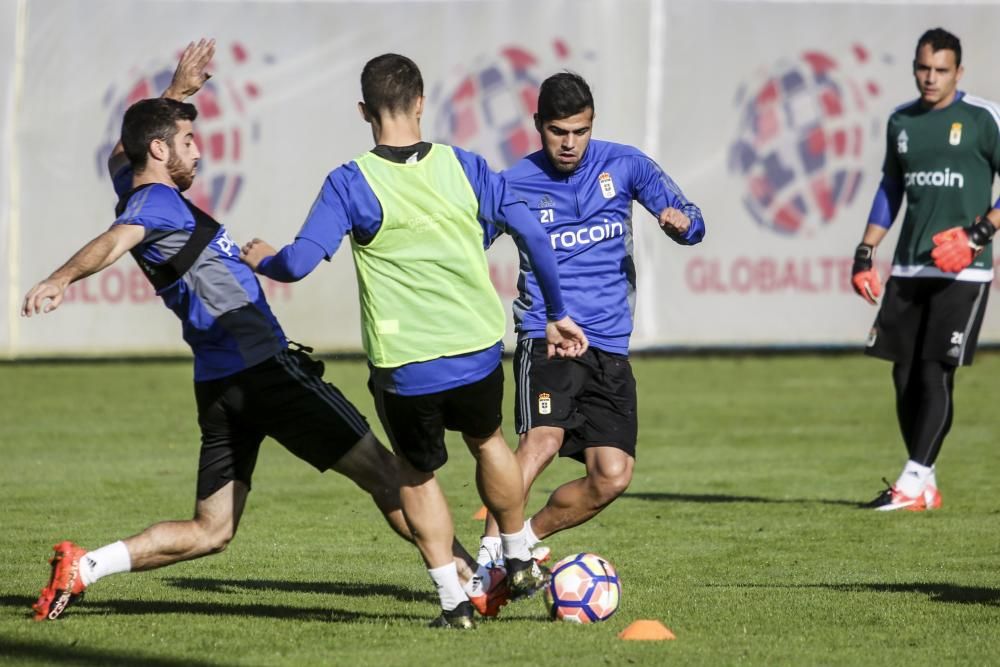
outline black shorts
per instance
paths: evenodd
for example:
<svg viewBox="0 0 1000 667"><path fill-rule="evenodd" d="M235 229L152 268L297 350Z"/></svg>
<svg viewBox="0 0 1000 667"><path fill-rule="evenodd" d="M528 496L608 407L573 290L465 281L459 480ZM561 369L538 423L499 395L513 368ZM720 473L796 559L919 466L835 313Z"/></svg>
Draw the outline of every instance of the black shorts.
<svg viewBox="0 0 1000 667"><path fill-rule="evenodd" d="M535 427L550 426L565 429L565 437L559 455L584 461L583 450L596 446L610 446L618 448L635 458L637 435L637 405L635 380L628 357L590 347L582 357L574 359L548 358L545 339L522 339L518 344L514 358L514 373L517 380L515 407L516 430L522 434Z"/></svg>
<svg viewBox="0 0 1000 667"><path fill-rule="evenodd" d="M265 436L272 437L297 457L324 471L330 468L370 430L366 418L332 385L322 380L322 365L301 352L285 350L260 364L222 379L194 383L202 438L197 487L197 499L206 499L230 481L238 480L250 486L260 444Z"/></svg>
<svg viewBox="0 0 1000 667"><path fill-rule="evenodd" d="M990 283L967 282L940 278L893 278L887 282L883 301L867 341L866 354L899 363L909 363L916 360L937 361L956 366L971 365L989 295Z"/></svg>
<svg viewBox="0 0 1000 667"><path fill-rule="evenodd" d="M432 472L444 465L448 457L444 439L445 430L453 430L474 438L485 438L493 434L502 424L503 368L501 363L488 376L470 384L430 394L406 396L386 391L369 381L369 389L373 394L376 410L394 450L401 455L416 469L423 472Z"/></svg>

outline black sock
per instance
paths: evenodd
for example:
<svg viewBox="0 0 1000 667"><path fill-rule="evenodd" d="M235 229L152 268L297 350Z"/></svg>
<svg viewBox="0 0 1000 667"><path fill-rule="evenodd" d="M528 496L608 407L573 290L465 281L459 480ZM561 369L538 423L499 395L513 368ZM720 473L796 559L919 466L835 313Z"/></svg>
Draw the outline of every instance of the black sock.
<svg viewBox="0 0 1000 667"><path fill-rule="evenodd" d="M908 447L911 460L929 467L935 463L944 440L950 430L953 416L953 390L955 367L936 361L921 361L915 367L912 374L918 377L920 387L919 398L913 402L912 409L914 413Z"/></svg>
<svg viewBox="0 0 1000 667"><path fill-rule="evenodd" d="M919 407L920 387L919 376L913 372L914 366L910 363L894 363L892 371L892 375L896 393L896 408L897 418L901 434L908 453L908 458L913 459L913 435L918 414Z"/></svg>

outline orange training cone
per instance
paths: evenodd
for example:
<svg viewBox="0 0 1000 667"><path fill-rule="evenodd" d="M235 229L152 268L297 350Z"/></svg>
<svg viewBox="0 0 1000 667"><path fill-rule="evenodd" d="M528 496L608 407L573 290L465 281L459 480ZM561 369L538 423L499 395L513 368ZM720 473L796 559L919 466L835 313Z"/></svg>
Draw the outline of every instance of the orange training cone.
<svg viewBox="0 0 1000 667"><path fill-rule="evenodd" d="M644 620L635 621L618 634L618 637L625 640L672 640L677 638L672 631L665 626L658 620Z"/></svg>
<svg viewBox="0 0 1000 667"><path fill-rule="evenodd" d="M472 519L477 520L485 520L487 516L488 512L487 507L483 506L473 514Z"/></svg>

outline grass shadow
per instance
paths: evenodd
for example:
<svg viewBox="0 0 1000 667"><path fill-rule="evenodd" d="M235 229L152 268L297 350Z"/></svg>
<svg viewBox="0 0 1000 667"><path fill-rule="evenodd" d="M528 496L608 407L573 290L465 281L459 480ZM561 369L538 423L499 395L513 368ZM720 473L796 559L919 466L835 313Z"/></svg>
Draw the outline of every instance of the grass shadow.
<svg viewBox="0 0 1000 667"><path fill-rule="evenodd" d="M388 584L355 583L322 581L318 582L250 579L246 580L232 579L175 577L165 579L166 583L177 588L218 593L231 593L235 590L298 592L362 597L383 596L404 601L425 602L438 602L438 597L431 591L419 590Z"/></svg>
<svg viewBox="0 0 1000 667"><path fill-rule="evenodd" d="M302 607L287 605L253 603L249 604L161 600L118 600L81 601L67 610L64 614L81 616L114 614L121 615L159 615L176 614L217 616L232 616L244 618L266 618L280 620L312 621L346 623L370 620L384 621L388 619L425 621L427 617L410 614L377 614L326 607ZM0 606L24 608L26 617L34 599L21 596L0 596Z"/></svg>
<svg viewBox="0 0 1000 667"><path fill-rule="evenodd" d="M962 604L983 604L993 606L1000 606L1000 588L992 588L960 585L949 583L915 583L855 583L833 584L733 584L728 586L740 588L781 589L824 589L842 592L912 593L924 594L936 602ZM728 587L723 584L708 584L707 587Z"/></svg>
<svg viewBox="0 0 1000 667"><path fill-rule="evenodd" d="M47 643L10 640L0 638L0 657L16 659L20 658L33 662L45 661L53 664L68 665L93 666L120 665L125 666L142 665L146 667L223 667L229 663L195 660L189 658L179 659L137 654L132 652L126 653L67 645L56 645Z"/></svg>
<svg viewBox="0 0 1000 667"><path fill-rule="evenodd" d="M778 504L809 504L813 503L853 507L858 508L863 507L864 503L839 499L793 498L776 498L723 494L700 494L649 492L624 492L621 497L657 502L663 501L699 503L711 504L718 503L755 503Z"/></svg>
<svg viewBox="0 0 1000 667"><path fill-rule="evenodd" d="M936 602L966 604L983 604L995 606L1000 606L1000 588L991 588L971 586L965 586L948 583L904 583L896 584L874 583L857 584L840 584L818 585L821 587L844 592L870 591L875 592L898 593L919 593L927 595L931 600Z"/></svg>

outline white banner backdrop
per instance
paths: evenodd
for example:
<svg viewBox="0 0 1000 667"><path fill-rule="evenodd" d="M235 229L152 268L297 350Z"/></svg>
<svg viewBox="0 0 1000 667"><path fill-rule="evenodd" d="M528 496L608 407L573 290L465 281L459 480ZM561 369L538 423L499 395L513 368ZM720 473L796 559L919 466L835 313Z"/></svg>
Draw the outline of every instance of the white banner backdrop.
<svg viewBox="0 0 1000 667"><path fill-rule="evenodd" d="M919 32L939 23L957 32L966 48L966 88L981 96L1000 98L1000 90L989 76L990 27L1000 19L1000 5L910 5L582 0L577 2L264 2L54 0L29 4L23 27L23 97L13 117L17 164L0 142L4 171L17 168L18 210L3 196L0 225L9 217L20 239L8 268L8 294L16 294L15 303L3 302L7 356L173 353L184 350L178 321L154 296L130 258L72 287L64 306L50 316L21 320L15 311L21 294L109 224L115 199L103 165L119 130L124 106L165 88L180 46L203 35L217 38L216 76L196 98L203 167L189 196L224 223L238 242L257 235L279 246L293 239L327 172L372 146L369 128L358 117L359 77L364 61L387 50L409 55L422 67L428 99L423 135L481 152L499 170L539 145L531 120L537 84L563 67L582 73L593 84L597 109L595 136L640 146L656 158L704 211L709 232L703 245L680 249L666 240L641 206L635 209L639 292L635 346L844 344L862 341L875 311L848 292L849 263L879 176L885 118L894 106L912 97L909 64ZM347 247L330 262L296 285L266 284L271 302L289 335L324 350L360 350L355 274ZM805 80L764 138L784 160L769 186L783 195L799 193L806 212L746 204L758 183L743 171L740 145L760 139L744 121L769 80ZM508 304L515 291L516 259L511 242L490 251L494 283ZM13 80L13 38L0 41L0 85ZM831 120L819 115L822 105L840 105L844 113ZM1000 340L998 318L990 317L984 339ZM809 76L821 66L832 83L821 89ZM16 15L14 0L0 0L0 19ZM807 132L809 117L821 123L822 140ZM795 153L804 139L811 148L808 165ZM887 260L894 237L887 240L880 258ZM137 31L134 25L157 25L156 31ZM3 20L0 38L16 23ZM820 173L825 187L812 185Z"/></svg>
<svg viewBox="0 0 1000 667"><path fill-rule="evenodd" d="M962 38L965 74L960 87L982 97L1000 101L1000 80L996 76L989 26L1000 25L1000 6L982 4L730 2L666 2L666 43L663 78L663 130L654 154L693 200L702 205L709 229L703 245L681 249L659 241L657 229L645 224L641 241L639 305L635 344L740 345L863 344L876 312L855 295L849 285L851 257L862 234L884 160L886 119L895 107L917 97L911 67L916 41L928 27L944 26ZM880 246L877 258L883 278L887 277L900 223ZM1000 318L995 307L986 320L982 340L1000 341Z"/></svg>
<svg viewBox="0 0 1000 667"><path fill-rule="evenodd" d="M4 274L7 279L0 288L0 337L0 350L9 351L11 347L10 338L12 323L16 317L15 311L18 297L13 278L17 269L12 251L11 235L15 230L10 224L11 210L15 203L11 199L12 181L15 175L13 152L16 60L18 15L19 4L18 0L0 0L0 261L5 268Z"/></svg>

